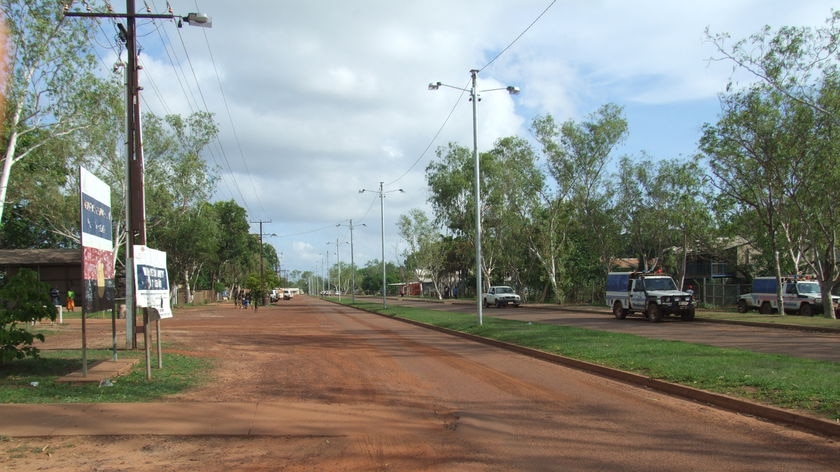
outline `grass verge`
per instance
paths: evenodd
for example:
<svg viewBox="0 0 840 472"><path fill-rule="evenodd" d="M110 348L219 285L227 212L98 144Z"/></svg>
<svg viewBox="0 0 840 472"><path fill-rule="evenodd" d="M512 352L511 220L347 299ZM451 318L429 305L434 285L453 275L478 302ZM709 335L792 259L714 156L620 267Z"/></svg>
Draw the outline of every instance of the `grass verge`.
<svg viewBox="0 0 840 472"><path fill-rule="evenodd" d="M81 369L81 350L46 351L42 350L38 359L17 360L0 367L0 403L100 403L152 401L200 385L213 365L210 361L176 354L164 354L163 369L153 368L151 381L145 379L145 366L142 361L129 374L112 379L112 386L102 387L96 384L75 386L57 382L57 378ZM88 361L111 359L112 350L89 350ZM121 358L143 358L144 353L139 351L119 352ZM37 382L37 387L33 386L32 382ZM157 364L153 357L153 366Z"/></svg>
<svg viewBox="0 0 840 472"><path fill-rule="evenodd" d="M804 359L785 355L762 354L745 350L722 348L676 341L654 340L634 335L539 323L531 323L486 317L482 326L477 325L473 315L393 305L383 311L381 305L374 303L355 303L355 307L476 335L648 376L654 378L714 392L721 393L787 409L800 411L840 422L840 366L835 362Z"/></svg>

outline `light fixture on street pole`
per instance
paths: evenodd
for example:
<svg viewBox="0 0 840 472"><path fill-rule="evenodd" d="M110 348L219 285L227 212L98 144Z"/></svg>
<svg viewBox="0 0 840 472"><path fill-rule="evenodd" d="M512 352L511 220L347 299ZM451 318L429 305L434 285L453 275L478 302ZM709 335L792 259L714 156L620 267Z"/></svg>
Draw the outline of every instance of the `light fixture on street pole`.
<svg viewBox="0 0 840 472"><path fill-rule="evenodd" d="M402 188L385 191L383 188L384 182L380 181L379 186L379 190L363 189L359 190L359 193L370 192L374 192L379 194L380 202L380 212L381 234L381 246L382 268L382 287L383 309L387 309L386 292L386 270L384 244L384 200L385 194L395 192L405 192Z"/></svg>
<svg viewBox="0 0 840 472"><path fill-rule="evenodd" d="M470 70L471 78L471 87L466 89L438 82L429 83L428 90L438 90L441 86L469 92L472 103L473 138L474 176L475 222L476 294L476 306L479 326L483 324L483 302L482 298L483 292L482 274L481 229L481 204L480 181L480 162L477 143L477 110L478 92L486 92L500 90L505 90L512 95L520 92L518 87L512 86L476 91L478 69Z"/></svg>
<svg viewBox="0 0 840 472"><path fill-rule="evenodd" d="M356 300L355 296L356 294L355 275L354 254L353 235L353 231L355 226L367 226L364 223L360 224L354 225L352 219L349 219L347 225L341 223L336 225L337 227L344 226L348 226L350 230L350 238L351 260L351 279L352 299L352 303L355 304Z"/></svg>
<svg viewBox="0 0 840 472"><path fill-rule="evenodd" d="M341 264L339 248L341 243L339 242L339 238L336 238L335 244L336 250L337 272L337 286L336 286L338 295L339 303L341 300L341 296L342 292L341 285ZM327 242L328 245L333 243ZM346 241L343 243L348 244Z"/></svg>

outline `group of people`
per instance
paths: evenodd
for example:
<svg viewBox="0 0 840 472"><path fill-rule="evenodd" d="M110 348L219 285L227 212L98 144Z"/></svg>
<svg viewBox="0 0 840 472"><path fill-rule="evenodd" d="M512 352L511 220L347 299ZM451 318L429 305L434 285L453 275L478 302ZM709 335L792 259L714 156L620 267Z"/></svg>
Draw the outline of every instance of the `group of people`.
<svg viewBox="0 0 840 472"><path fill-rule="evenodd" d="M75 311L75 293L72 289L68 289L66 296L66 309L69 311ZM54 306L61 306L60 297L60 293L58 289L54 287L50 290L50 295Z"/></svg>
<svg viewBox="0 0 840 472"><path fill-rule="evenodd" d="M235 289L233 293L234 304L237 309L247 309L252 303L251 296L250 292L246 294L245 290ZM256 310L256 305L254 307Z"/></svg>

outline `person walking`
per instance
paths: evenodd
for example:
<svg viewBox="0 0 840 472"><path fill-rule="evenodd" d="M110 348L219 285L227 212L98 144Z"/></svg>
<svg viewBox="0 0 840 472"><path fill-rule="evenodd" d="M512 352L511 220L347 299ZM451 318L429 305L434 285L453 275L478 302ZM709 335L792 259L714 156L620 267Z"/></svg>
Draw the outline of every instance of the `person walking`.
<svg viewBox="0 0 840 472"><path fill-rule="evenodd" d="M75 294L73 290L72 289L68 289L67 294L66 306L68 311L74 311L75 309L75 299L74 301Z"/></svg>

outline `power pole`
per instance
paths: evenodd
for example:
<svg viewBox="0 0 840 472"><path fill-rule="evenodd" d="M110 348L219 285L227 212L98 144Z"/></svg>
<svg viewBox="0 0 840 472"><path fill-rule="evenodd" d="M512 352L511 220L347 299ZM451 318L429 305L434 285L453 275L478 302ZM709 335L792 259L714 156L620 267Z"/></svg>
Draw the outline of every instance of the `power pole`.
<svg viewBox="0 0 840 472"><path fill-rule="evenodd" d="M260 220L256 221L252 221L252 223L259 223L259 240L260 246L259 250L260 254L260 283L259 294L262 299L261 301L264 305L265 299L264 264L263 225L265 223L271 223L271 220ZM258 304L255 298L254 303L254 308L256 312Z"/></svg>
<svg viewBox="0 0 840 472"><path fill-rule="evenodd" d="M106 1L108 12L89 12L71 11L69 6L65 6L64 16L69 17L112 18L125 18L126 25L118 24L120 31L120 39L125 43L127 52L126 93L127 198L126 285L126 325L127 349L137 348L136 331L136 301L134 291L134 245L146 245L144 169L140 120L140 90L137 58L136 35L136 19L178 19L178 27L184 21L198 26L211 27L210 18L203 14L191 13L186 17L179 17L170 12L165 14L137 13L134 0L126 0L126 13L114 13Z"/></svg>

